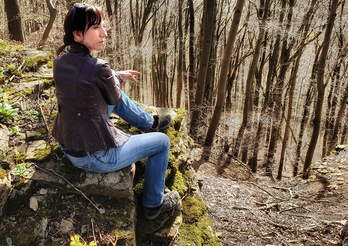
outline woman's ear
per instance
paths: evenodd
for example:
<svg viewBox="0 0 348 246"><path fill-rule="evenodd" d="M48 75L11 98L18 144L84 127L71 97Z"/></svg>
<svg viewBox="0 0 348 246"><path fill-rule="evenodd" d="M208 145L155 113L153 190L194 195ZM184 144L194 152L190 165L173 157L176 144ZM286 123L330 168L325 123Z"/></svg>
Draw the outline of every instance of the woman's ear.
<svg viewBox="0 0 348 246"><path fill-rule="evenodd" d="M77 42L81 42L83 39L83 34L81 30L74 30L73 33L74 37L74 41Z"/></svg>

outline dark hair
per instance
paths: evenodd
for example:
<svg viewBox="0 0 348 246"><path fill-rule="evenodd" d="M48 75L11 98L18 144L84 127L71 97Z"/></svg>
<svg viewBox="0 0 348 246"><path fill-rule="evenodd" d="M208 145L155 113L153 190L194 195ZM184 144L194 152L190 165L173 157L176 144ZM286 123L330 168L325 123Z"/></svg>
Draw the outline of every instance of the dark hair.
<svg viewBox="0 0 348 246"><path fill-rule="evenodd" d="M65 34L63 40L65 44L58 48L56 52L57 56L64 50L64 48L72 44L74 40L73 31L78 30L83 32L83 35L91 26L100 24L104 18L104 14L100 8L96 6L87 4L75 4L69 11L65 18L64 23L64 30ZM86 27L87 24L87 28Z"/></svg>

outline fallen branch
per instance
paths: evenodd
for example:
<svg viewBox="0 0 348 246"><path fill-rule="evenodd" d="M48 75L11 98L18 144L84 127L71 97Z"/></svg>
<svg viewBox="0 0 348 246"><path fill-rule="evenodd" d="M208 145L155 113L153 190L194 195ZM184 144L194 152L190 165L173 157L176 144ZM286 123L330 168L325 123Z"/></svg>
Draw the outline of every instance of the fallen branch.
<svg viewBox="0 0 348 246"><path fill-rule="evenodd" d="M267 223L271 224L271 225L285 229L289 229L294 230L291 226L283 225L285 224L280 224L273 222L269 220L267 220Z"/></svg>
<svg viewBox="0 0 348 246"><path fill-rule="evenodd" d="M318 203L323 202L325 202L330 203L343 206L348 208L348 205L346 205L342 203L336 202L325 200L316 200L304 198L298 198L302 200Z"/></svg>
<svg viewBox="0 0 348 246"><path fill-rule="evenodd" d="M38 168L43 171L49 174L51 174L45 171L47 170L53 173L57 176L61 178L71 186L77 191L91 203L101 214L101 210L86 196L82 191L78 189L64 177L61 175L55 172L54 170L50 169L45 169L40 167L36 165L34 166L37 168Z"/></svg>
<svg viewBox="0 0 348 246"><path fill-rule="evenodd" d="M268 194L269 195L276 199L283 201L288 201L288 198L287 200L285 199L279 198L274 195L258 185L252 182L241 181L243 182L241 183L251 184L262 190Z"/></svg>

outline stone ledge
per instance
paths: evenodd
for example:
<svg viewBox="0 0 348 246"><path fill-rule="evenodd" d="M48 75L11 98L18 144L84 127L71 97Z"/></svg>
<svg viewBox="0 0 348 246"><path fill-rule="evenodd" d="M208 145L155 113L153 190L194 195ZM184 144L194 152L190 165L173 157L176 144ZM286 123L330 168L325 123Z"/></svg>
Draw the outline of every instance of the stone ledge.
<svg viewBox="0 0 348 246"><path fill-rule="evenodd" d="M78 193L74 188L62 178L59 175L65 178L70 182L78 189L85 193L87 195L95 195L115 197L126 197L133 196L133 183L135 172L135 165L133 164L130 166L114 172L106 173L94 173L81 170L81 172L75 174L80 176L76 178L81 182L69 180L66 176L70 175L62 170L62 165L71 165L73 164L53 163L46 163L46 166L42 169L37 169L31 178L33 180L39 183L44 187L55 188L67 193Z"/></svg>

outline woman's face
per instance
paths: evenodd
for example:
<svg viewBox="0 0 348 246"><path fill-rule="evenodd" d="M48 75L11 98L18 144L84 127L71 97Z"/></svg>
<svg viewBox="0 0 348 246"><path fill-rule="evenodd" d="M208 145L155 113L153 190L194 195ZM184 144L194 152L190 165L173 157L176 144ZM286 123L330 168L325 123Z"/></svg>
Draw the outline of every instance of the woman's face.
<svg viewBox="0 0 348 246"><path fill-rule="evenodd" d="M84 34L80 31L74 31L74 33L75 41L83 44L89 49L90 53L95 50L98 51L102 50L104 43L104 39L107 35L107 34L104 27L104 22L99 23L101 24L91 26L88 30L85 30ZM87 24L86 27L87 29Z"/></svg>

